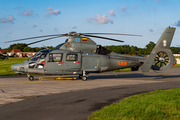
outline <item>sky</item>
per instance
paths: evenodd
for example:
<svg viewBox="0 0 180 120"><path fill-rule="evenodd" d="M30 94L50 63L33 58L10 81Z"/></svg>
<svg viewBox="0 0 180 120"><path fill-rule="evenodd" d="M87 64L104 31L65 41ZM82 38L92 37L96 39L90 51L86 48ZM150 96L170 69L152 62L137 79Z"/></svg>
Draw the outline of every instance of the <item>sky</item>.
<svg viewBox="0 0 180 120"><path fill-rule="evenodd" d="M9 43L3 43L7 41L30 37L46 35L57 34L61 34L68 33L74 31L82 33L109 33L132 34L143 35L142 37L128 36L103 36L106 37L110 37L116 39L123 40L123 43L112 41L102 39L92 38L96 43L104 46L109 45L131 45L143 48L151 41L156 43L167 26L176 27L176 31L171 45L175 47L180 44L180 13L179 15L180 7L180 0L0 0L0 48L6 48L15 43L30 43L40 39L35 39L17 42ZM68 37L62 37L34 44L29 47L43 47L43 45L48 46L55 46L65 41Z"/></svg>

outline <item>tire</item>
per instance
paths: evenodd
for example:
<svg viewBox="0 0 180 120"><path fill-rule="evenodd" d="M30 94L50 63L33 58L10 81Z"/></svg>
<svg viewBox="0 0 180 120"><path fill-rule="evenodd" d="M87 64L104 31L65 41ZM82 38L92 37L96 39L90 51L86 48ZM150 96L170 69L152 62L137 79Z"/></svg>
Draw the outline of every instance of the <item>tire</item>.
<svg viewBox="0 0 180 120"><path fill-rule="evenodd" d="M33 75L32 77L31 75L29 78L30 81L33 81L34 79Z"/></svg>
<svg viewBox="0 0 180 120"><path fill-rule="evenodd" d="M85 81L87 80L87 77L86 76L82 76L82 80Z"/></svg>
<svg viewBox="0 0 180 120"><path fill-rule="evenodd" d="M139 67L140 66L135 66L130 69L133 71L138 71Z"/></svg>

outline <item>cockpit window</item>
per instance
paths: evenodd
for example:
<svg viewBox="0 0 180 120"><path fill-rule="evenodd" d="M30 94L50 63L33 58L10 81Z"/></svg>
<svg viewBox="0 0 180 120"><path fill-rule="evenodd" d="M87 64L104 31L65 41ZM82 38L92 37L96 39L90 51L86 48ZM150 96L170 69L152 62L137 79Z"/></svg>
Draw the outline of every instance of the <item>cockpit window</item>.
<svg viewBox="0 0 180 120"><path fill-rule="evenodd" d="M49 54L49 57L48 62L58 62L62 61L62 53L57 53L59 54L55 53L53 54Z"/></svg>
<svg viewBox="0 0 180 120"><path fill-rule="evenodd" d="M48 52L38 52L35 56L30 59L29 61L38 61L36 60L41 59L42 61L42 58L44 62L45 60L45 58Z"/></svg>

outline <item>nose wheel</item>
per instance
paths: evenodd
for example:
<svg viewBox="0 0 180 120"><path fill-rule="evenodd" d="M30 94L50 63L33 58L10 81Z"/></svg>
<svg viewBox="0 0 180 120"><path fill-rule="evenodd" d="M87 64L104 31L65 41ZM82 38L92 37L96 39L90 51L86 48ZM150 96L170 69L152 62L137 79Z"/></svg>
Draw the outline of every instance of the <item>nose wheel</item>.
<svg viewBox="0 0 180 120"><path fill-rule="evenodd" d="M27 75L30 81L33 81L34 79L35 78L28 73Z"/></svg>
<svg viewBox="0 0 180 120"><path fill-rule="evenodd" d="M32 77L31 75L29 78L30 81L33 81L34 79L33 75Z"/></svg>

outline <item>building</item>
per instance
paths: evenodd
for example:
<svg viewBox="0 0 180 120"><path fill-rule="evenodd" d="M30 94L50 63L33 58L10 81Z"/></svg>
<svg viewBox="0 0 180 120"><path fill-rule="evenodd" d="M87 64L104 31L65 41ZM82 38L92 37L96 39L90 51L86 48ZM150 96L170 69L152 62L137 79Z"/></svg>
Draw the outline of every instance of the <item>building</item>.
<svg viewBox="0 0 180 120"><path fill-rule="evenodd" d="M17 57L24 57L28 55L32 57L38 52L22 52L22 51L18 49L14 49L10 52L8 52L6 53L10 56L14 56L13 55Z"/></svg>
<svg viewBox="0 0 180 120"><path fill-rule="evenodd" d="M4 49L0 49L0 54L4 54L2 53L5 52L7 53L8 51Z"/></svg>

